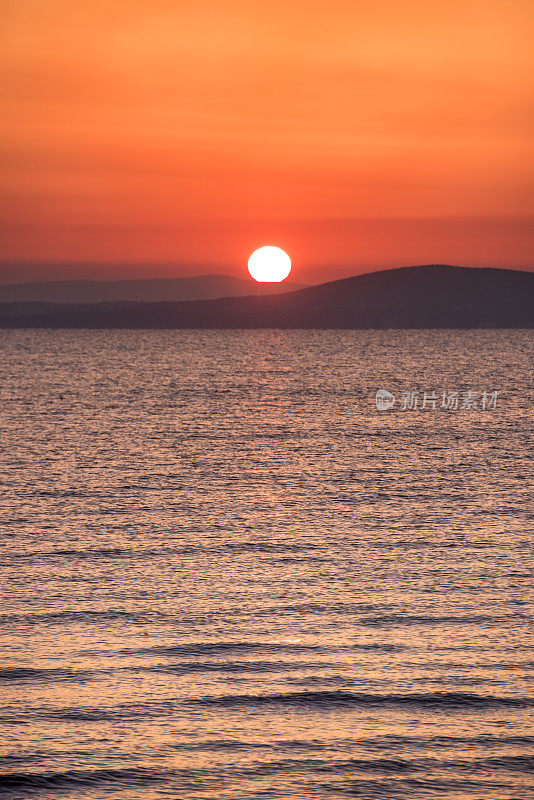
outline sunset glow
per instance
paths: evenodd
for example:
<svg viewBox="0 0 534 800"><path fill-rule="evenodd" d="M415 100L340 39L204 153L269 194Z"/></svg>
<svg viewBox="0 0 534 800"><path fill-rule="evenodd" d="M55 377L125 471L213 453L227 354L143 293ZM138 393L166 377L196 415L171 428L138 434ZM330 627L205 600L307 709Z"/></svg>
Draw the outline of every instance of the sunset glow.
<svg viewBox="0 0 534 800"><path fill-rule="evenodd" d="M339 0L333 3L273 0L269 5L230 0L170 3L165 0L80 3L69 0L21 0L5 7L1 38L2 94L2 212L0 233L4 260L49 262L47 268L5 267L10 280L45 277L150 277L221 271L243 275L243 258L263 241L283 241L295 261L294 280L314 282L350 275L376 267L428 263L525 267L533 264L531 144L532 140L531 81L534 57L531 41L534 7L528 0L453 0L436 6L423 0L386 0L379 4Z"/></svg>

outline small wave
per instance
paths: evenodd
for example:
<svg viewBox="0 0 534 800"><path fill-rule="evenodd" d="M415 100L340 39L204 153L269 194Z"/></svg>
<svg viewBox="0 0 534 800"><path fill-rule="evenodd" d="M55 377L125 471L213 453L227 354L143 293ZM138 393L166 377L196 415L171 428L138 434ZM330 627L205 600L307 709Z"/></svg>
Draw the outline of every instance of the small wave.
<svg viewBox="0 0 534 800"><path fill-rule="evenodd" d="M196 656L222 654L234 652L268 653L285 652L301 652L332 653L360 651L394 652L406 650L404 646L385 643L357 643L337 646L318 644L310 644L289 640L259 641L196 642L136 649L125 649L120 652L130 655L152 654L174 656Z"/></svg>
<svg viewBox="0 0 534 800"><path fill-rule="evenodd" d="M71 723L84 722L96 722L163 717L175 714L177 709L184 701L180 698L170 700L156 701L118 703L114 705L68 706L51 708L44 706L25 704L18 714L4 714L2 719L5 724L18 724L22 721L26 724L31 719L60 720Z"/></svg>
<svg viewBox="0 0 534 800"><path fill-rule="evenodd" d="M335 738L335 750L350 752L356 748L374 752L394 751L412 753L416 750L433 751L437 748L445 750L455 747L478 749L482 746L489 746L493 749L514 746L534 746L534 736L493 736L487 735L462 737L458 736L408 736L389 734L383 736L356 738ZM173 749L180 751L206 751L229 750L241 751L258 750L279 752L296 751L303 753L332 750L331 744L316 738L312 739L281 739L274 741L252 741L248 739L230 739L216 738L195 742L184 741L173 745ZM522 759L523 755L516 758Z"/></svg>
<svg viewBox="0 0 534 800"><path fill-rule="evenodd" d="M332 665L327 663L315 662L305 663L301 660L293 662L271 661L260 661L256 660L246 661L226 660L222 661L190 661L134 667L132 671L141 672L150 672L176 674L188 674L192 672L227 672L231 673L252 672L264 673L297 670L309 668L327 668Z"/></svg>
<svg viewBox="0 0 534 800"><path fill-rule="evenodd" d="M104 783L120 783L129 786L134 786L145 783L166 780L167 774L147 768L126 768L122 769L82 770L70 770L62 772L24 773L7 773L0 775L0 794L10 794L13 790L35 792L73 787L89 787Z"/></svg>
<svg viewBox="0 0 534 800"><path fill-rule="evenodd" d="M420 771L419 763L402 759L390 758L364 759L349 759L345 760L309 758L286 758L281 760L272 760L252 763L248 766L239 768L240 776L256 777L295 772L310 774L318 774L322 773L339 774L350 772L383 772L395 774ZM232 776L234 770L230 767L227 771L228 776Z"/></svg>
<svg viewBox="0 0 534 800"><path fill-rule="evenodd" d="M69 622L82 622L86 623L106 621L117 621L121 620L144 623L153 619L168 618L167 614L153 610L136 612L131 612L118 609L97 610L92 609L84 610L67 610L24 614L0 615L0 623L9 624L51 624Z"/></svg>
<svg viewBox="0 0 534 800"><path fill-rule="evenodd" d="M74 558L80 560L107 559L142 559L175 555L197 555L202 552L207 555L218 553L246 553L250 552L267 553L289 553L302 554L304 558L311 550L320 550L321 546L308 543L301 544L247 541L243 542L230 542L208 546L201 544L178 546L162 546L146 549L127 547L77 548L60 548L53 550L28 550L24 552L16 552L4 554L2 563L21 560L68 558Z"/></svg>
<svg viewBox="0 0 534 800"><path fill-rule="evenodd" d="M515 756L507 756L487 758L477 763L477 766L486 768L512 771L529 772L534 772L534 756L520 755Z"/></svg>
<svg viewBox="0 0 534 800"><path fill-rule="evenodd" d="M279 641L265 642L232 641L222 642L202 642L188 643L166 646L159 646L133 651L135 653L150 653L173 656L197 656L219 654L223 654L231 652L266 652L289 651L317 651L323 649L315 645L307 645L296 642L285 642Z"/></svg>
<svg viewBox="0 0 534 800"><path fill-rule="evenodd" d="M527 620L531 618L527 615L519 613L501 616L489 615L442 616L422 615L380 615L361 618L356 620L357 624L376 625L384 625L388 624L403 625L444 624L479 624L483 623L502 624L513 620L522 619Z"/></svg>
<svg viewBox="0 0 534 800"><path fill-rule="evenodd" d="M138 550L131 548L121 548L97 548L42 550L36 550L12 553L4 557L6 563L10 560L33 560L65 558L82 560L107 559L147 558L153 556L161 556L172 553L184 554L198 552L198 548L175 548L163 547L145 550Z"/></svg>
<svg viewBox="0 0 534 800"><path fill-rule="evenodd" d="M384 610L386 606L384 604L370 603L344 602L338 601L336 602L312 602L290 603L266 607L265 611L270 614L288 611L303 614L316 614L323 615L327 613L356 614L365 611L373 611Z"/></svg>
<svg viewBox="0 0 534 800"><path fill-rule="evenodd" d="M44 681L50 682L67 681L83 681L92 679L94 676L91 671L83 670L74 670L62 668L55 669L22 667L14 667L12 668L0 668L0 682L11 683L30 683Z"/></svg>
<svg viewBox="0 0 534 800"><path fill-rule="evenodd" d="M534 707L534 698L519 698L488 696L464 693L387 694L368 694L339 691L310 691L306 692L282 693L267 695L227 695L219 697L207 697L195 699L189 702L200 704L225 707L240 706L291 705L306 705L357 707L361 706L380 705L424 706L440 709L474 708L478 709L503 707L520 708Z"/></svg>

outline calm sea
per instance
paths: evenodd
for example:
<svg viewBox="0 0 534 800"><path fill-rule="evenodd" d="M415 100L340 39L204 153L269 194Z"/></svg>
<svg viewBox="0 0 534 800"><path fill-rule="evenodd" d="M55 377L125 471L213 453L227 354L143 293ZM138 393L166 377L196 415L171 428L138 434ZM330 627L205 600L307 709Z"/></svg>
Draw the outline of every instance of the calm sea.
<svg viewBox="0 0 534 800"><path fill-rule="evenodd" d="M2 562L5 590L2 614L2 735L0 782L5 797L236 800L275 798L448 798L456 800L518 800L532 796L534 688L529 684L534 648L528 629L532 520L529 516L532 334L517 331L44 331L1 332L0 395ZM396 396L392 409L377 411L374 396L379 388Z"/></svg>

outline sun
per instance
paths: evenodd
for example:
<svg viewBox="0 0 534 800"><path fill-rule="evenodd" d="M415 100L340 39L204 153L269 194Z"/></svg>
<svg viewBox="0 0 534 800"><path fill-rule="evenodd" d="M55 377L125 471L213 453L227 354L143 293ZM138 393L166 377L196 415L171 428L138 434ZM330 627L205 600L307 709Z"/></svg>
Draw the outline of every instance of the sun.
<svg viewBox="0 0 534 800"><path fill-rule="evenodd" d="M253 279L259 282L281 282L288 276L291 270L291 261L287 253L280 248L275 246L263 246L253 252L248 261L248 270Z"/></svg>

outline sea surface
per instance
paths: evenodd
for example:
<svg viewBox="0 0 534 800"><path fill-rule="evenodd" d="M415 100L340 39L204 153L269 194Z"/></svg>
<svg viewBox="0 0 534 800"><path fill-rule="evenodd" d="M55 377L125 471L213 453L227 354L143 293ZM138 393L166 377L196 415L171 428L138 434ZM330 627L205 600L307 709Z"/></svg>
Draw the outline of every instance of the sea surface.
<svg viewBox="0 0 534 800"><path fill-rule="evenodd" d="M532 573L532 334L524 331L112 331L20 330L0 333L0 502L3 586L2 625L0 792L7 798L231 800L369 798L449 798L453 800L523 800L533 795L534 640L529 632ZM380 388L396 396L393 408L377 411L374 397ZM459 409L442 407L444 393L458 392Z"/></svg>

